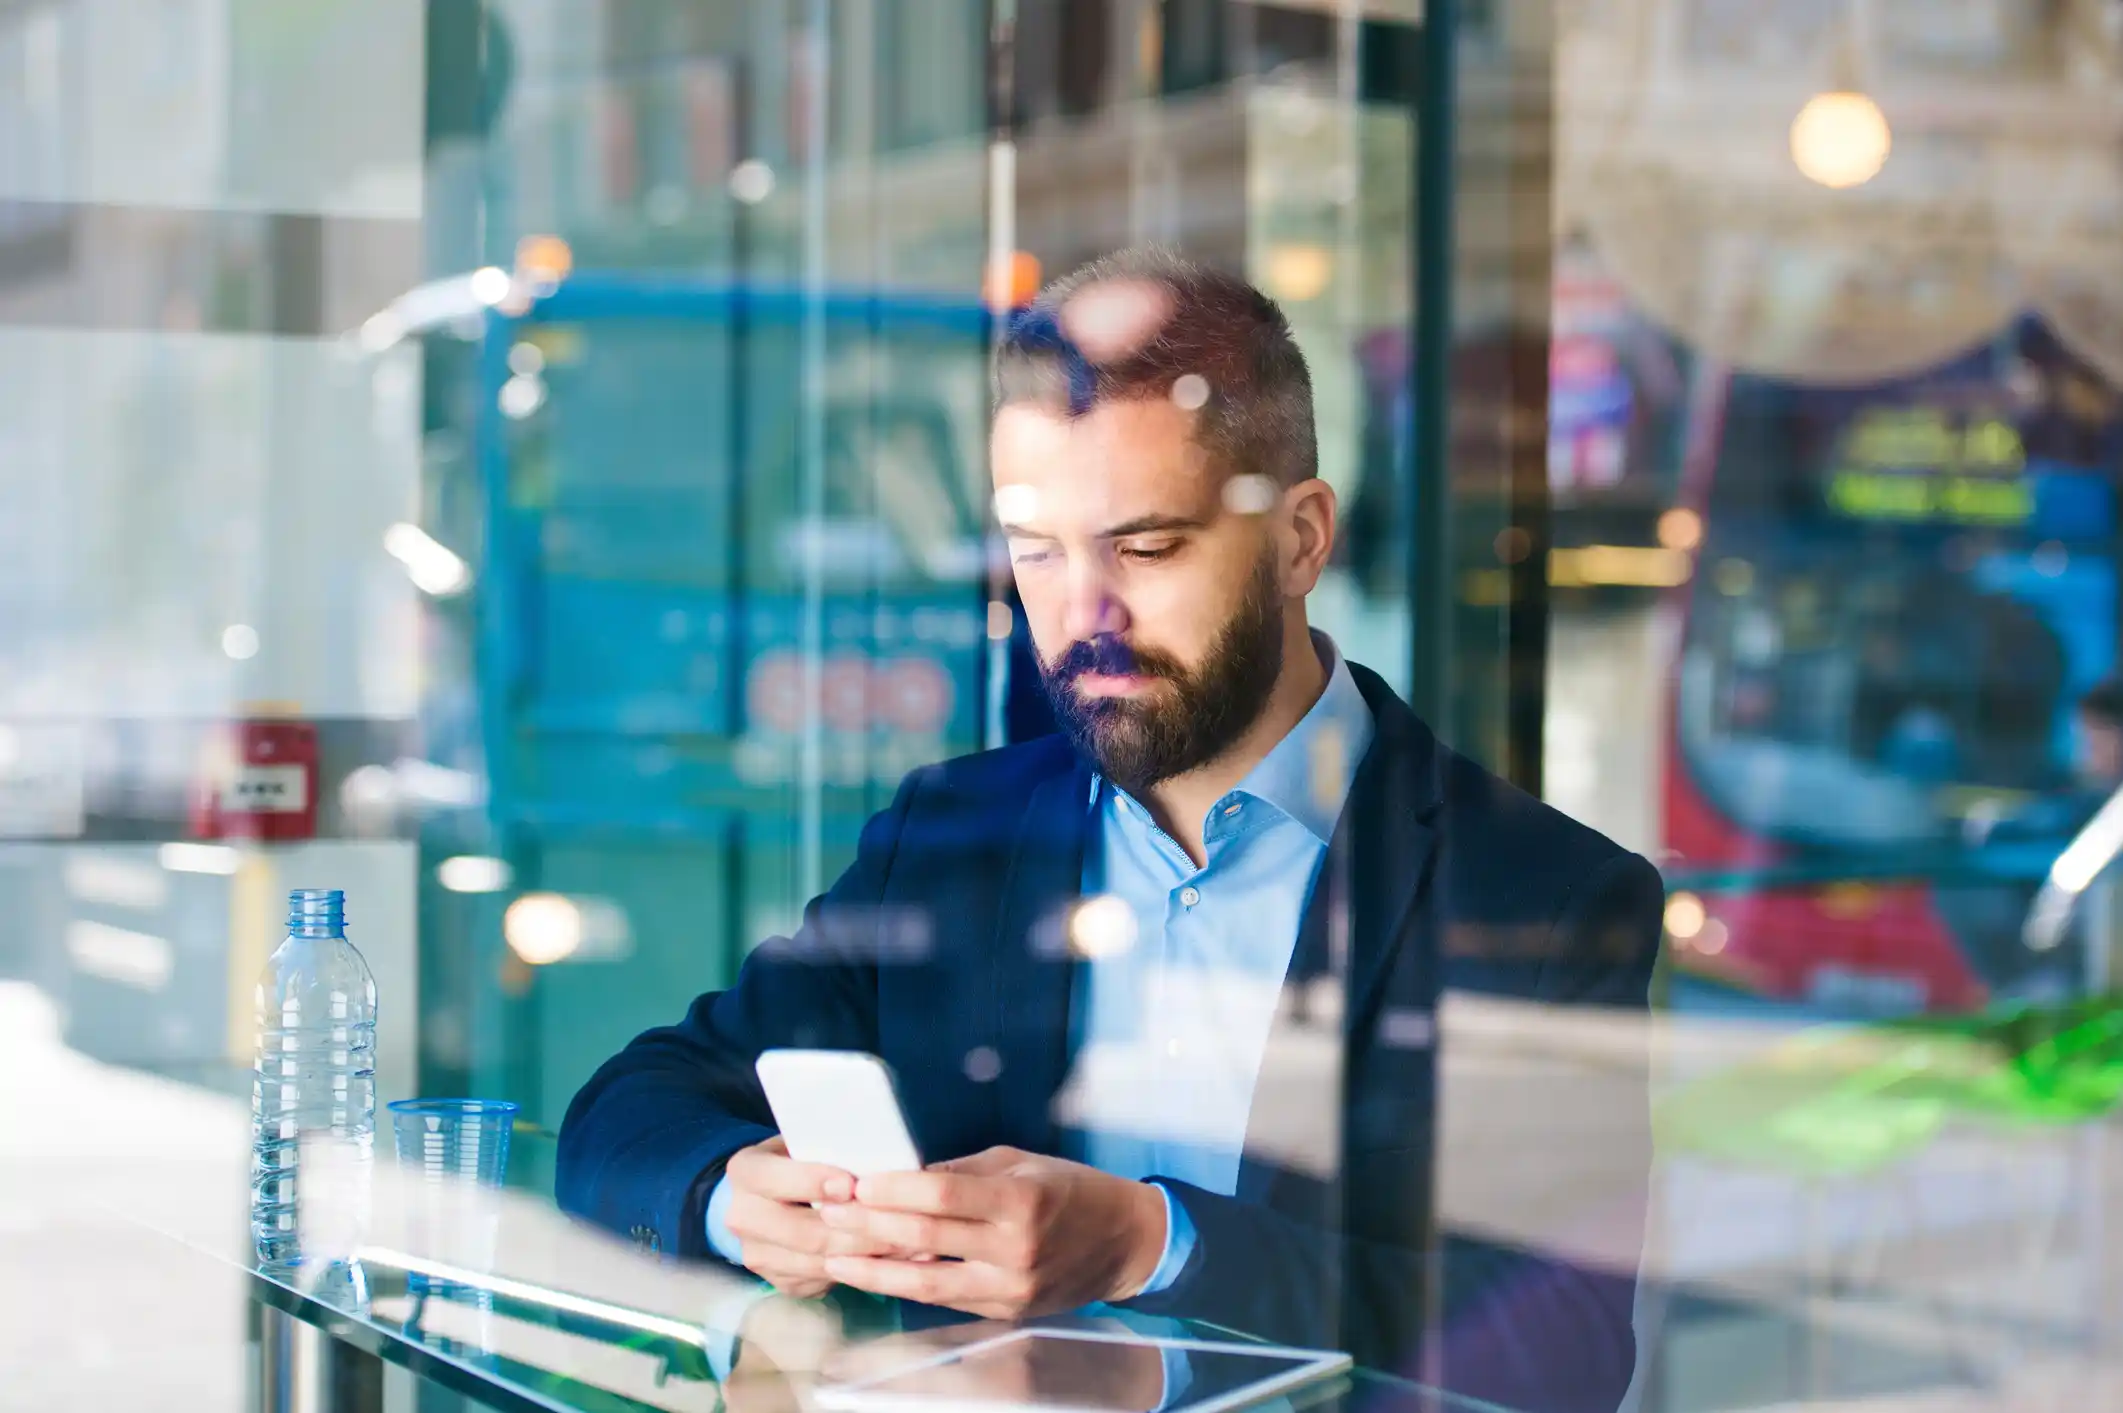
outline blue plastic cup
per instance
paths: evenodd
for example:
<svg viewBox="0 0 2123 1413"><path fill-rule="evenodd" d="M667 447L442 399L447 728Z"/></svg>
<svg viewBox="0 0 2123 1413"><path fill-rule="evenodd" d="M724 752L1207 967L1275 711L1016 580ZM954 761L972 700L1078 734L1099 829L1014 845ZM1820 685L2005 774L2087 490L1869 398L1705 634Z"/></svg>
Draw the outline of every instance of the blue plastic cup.
<svg viewBox="0 0 2123 1413"><path fill-rule="evenodd" d="M403 1238L415 1256L456 1268L485 1272L494 1268L499 1225L499 1189L504 1183L511 1131L520 1106L508 1101L473 1099L409 1099L389 1103L400 1169L408 1181L402 1191ZM421 1301L438 1299L473 1309L483 1320L491 1311L491 1294L482 1288L415 1272L408 1274L408 1292Z"/></svg>
<svg viewBox="0 0 2123 1413"><path fill-rule="evenodd" d="M416 1171L422 1179L435 1182L456 1181L499 1187L505 1179L510 1137L519 1106L513 1102L481 1099L407 1099L389 1103L399 1163Z"/></svg>

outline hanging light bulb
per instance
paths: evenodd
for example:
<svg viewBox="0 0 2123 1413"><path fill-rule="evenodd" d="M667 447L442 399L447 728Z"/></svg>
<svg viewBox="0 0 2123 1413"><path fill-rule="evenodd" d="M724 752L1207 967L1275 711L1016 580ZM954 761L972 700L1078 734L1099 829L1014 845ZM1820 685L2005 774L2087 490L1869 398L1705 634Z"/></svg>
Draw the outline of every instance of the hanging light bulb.
<svg viewBox="0 0 2123 1413"><path fill-rule="evenodd" d="M1799 171L1809 179L1832 189L1845 189L1866 183L1882 169L1891 149L1891 130L1876 101L1861 91L1818 92L1805 103L1791 124L1789 137L1793 160Z"/></svg>

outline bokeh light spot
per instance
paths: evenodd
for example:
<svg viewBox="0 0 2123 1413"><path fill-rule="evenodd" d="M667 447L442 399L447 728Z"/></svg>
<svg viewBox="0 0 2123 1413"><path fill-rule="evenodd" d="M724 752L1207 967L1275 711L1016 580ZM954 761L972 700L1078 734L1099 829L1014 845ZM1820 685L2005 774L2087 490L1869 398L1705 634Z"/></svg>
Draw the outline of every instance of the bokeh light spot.
<svg viewBox="0 0 2123 1413"><path fill-rule="evenodd" d="M504 415L514 420L521 420L534 414L545 402L546 389L542 379L533 375L517 374L506 381L498 393L498 406Z"/></svg>
<svg viewBox="0 0 2123 1413"><path fill-rule="evenodd" d="M1005 526L1028 524L1036 520L1040 509L1040 496L1036 487L1020 484L1008 484L997 487L994 496L994 511L996 519Z"/></svg>
<svg viewBox="0 0 2123 1413"><path fill-rule="evenodd" d="M1171 298L1159 285L1141 280L1117 279L1094 283L1069 299L1060 316L1063 332L1092 363L1112 362L1134 352L1155 334L1167 316Z"/></svg>
<svg viewBox="0 0 2123 1413"><path fill-rule="evenodd" d="M481 304L490 307L497 306L509 297L512 286L512 279L508 272L497 266L485 266L474 271L470 277L470 290L475 300Z"/></svg>
<svg viewBox="0 0 2123 1413"><path fill-rule="evenodd" d="M1741 597L1750 592L1754 582L1754 568L1746 559L1722 559L1716 566L1713 577L1717 591L1729 597Z"/></svg>
<svg viewBox="0 0 2123 1413"><path fill-rule="evenodd" d="M512 872L506 861L496 857L476 855L457 855L443 860L437 867L437 879L441 887L450 892L473 894L500 892L508 888L512 879Z"/></svg>
<svg viewBox="0 0 2123 1413"><path fill-rule="evenodd" d="M1683 891L1674 893L1668 901L1665 911L1665 928L1670 935L1678 939L1694 938L1703 930L1708 914L1700 897L1693 893Z"/></svg>
<svg viewBox="0 0 2123 1413"><path fill-rule="evenodd" d="M968 1079L979 1084L989 1083L998 1078L1002 1070L1002 1061L998 1052L990 1046L979 1046L967 1052L963 1064L963 1069Z"/></svg>
<svg viewBox="0 0 2123 1413"><path fill-rule="evenodd" d="M1791 154L1796 167L1807 178L1831 189L1845 189L1866 183L1883 168L1892 146L1890 127L1876 102L1865 93L1844 91L1818 93L1808 100L1794 119L1789 133Z"/></svg>
<svg viewBox="0 0 2123 1413"><path fill-rule="evenodd" d="M1265 475L1252 473L1231 477L1225 484L1222 494L1223 504L1230 513L1241 515L1264 515L1275 506L1279 493L1273 481Z"/></svg>
<svg viewBox="0 0 2123 1413"><path fill-rule="evenodd" d="M510 905L504 916L504 936L511 950L527 964L541 966L564 960L578 951L583 939L583 921L581 911L573 901L559 894L543 892L525 894Z"/></svg>
<svg viewBox="0 0 2123 1413"><path fill-rule="evenodd" d="M1067 928L1070 950L1078 956L1093 960L1121 955L1131 949L1137 938L1137 924L1133 910L1123 898L1110 894L1101 894L1081 900L1071 913Z"/></svg>
<svg viewBox="0 0 2123 1413"><path fill-rule="evenodd" d="M733 167L728 179L728 188L733 198L746 205L755 205L767 199L773 192L775 185L775 175L769 164L757 159L747 159Z"/></svg>
<svg viewBox="0 0 2123 1413"><path fill-rule="evenodd" d="M1300 243L1276 246L1268 252L1261 272L1264 288L1278 300L1304 302L1316 298L1325 291L1333 276L1335 262L1333 252L1323 245Z"/></svg>
<svg viewBox="0 0 2123 1413"><path fill-rule="evenodd" d="M1702 537L1702 519L1694 510L1684 507L1673 507L1662 513L1657 521L1657 538L1662 546L1673 550L1689 551L1699 547Z"/></svg>

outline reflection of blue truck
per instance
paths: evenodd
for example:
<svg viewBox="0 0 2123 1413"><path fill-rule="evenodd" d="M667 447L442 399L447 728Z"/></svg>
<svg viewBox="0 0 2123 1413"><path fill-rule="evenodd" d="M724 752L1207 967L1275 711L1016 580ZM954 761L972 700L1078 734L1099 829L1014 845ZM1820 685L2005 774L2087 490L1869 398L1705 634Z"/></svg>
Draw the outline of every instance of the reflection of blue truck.
<svg viewBox="0 0 2123 1413"><path fill-rule="evenodd" d="M492 849L509 862L515 893L545 889L615 903L625 937L572 958L495 992L492 965L457 974L451 952L500 959L500 909L430 895L428 1010L464 1003L480 1067L461 1078L525 1099L550 1122L594 1062L645 1025L673 1020L684 999L727 978L751 941L791 922L810 888L850 857L857 828L909 768L981 745L989 657L982 522L988 311L972 302L754 287L636 276L584 275L515 291L480 315L474 356L431 346L429 404L464 449L462 472L437 474L428 499L443 539L481 546L469 616L440 610L436 656L465 666L435 675L430 745L443 755L454 719L461 759L482 762L489 788L479 840L457 825L430 828L429 855Z"/></svg>

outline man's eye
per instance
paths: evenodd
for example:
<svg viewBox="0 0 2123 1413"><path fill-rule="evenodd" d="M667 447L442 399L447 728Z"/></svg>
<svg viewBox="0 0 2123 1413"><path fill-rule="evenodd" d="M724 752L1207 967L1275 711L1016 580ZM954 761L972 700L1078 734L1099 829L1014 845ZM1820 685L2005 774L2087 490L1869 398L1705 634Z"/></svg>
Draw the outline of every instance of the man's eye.
<svg viewBox="0 0 2123 1413"><path fill-rule="evenodd" d="M1125 545L1120 547L1118 553L1122 559L1137 563L1151 563L1168 559L1180 549L1179 540L1155 545Z"/></svg>
<svg viewBox="0 0 2123 1413"><path fill-rule="evenodd" d="M1037 565L1047 563L1055 557L1055 552L1049 549L1025 549L1013 553L1013 563L1019 565Z"/></svg>

